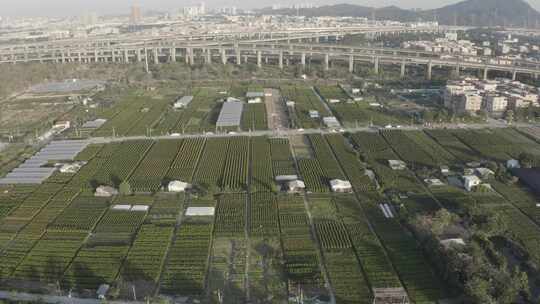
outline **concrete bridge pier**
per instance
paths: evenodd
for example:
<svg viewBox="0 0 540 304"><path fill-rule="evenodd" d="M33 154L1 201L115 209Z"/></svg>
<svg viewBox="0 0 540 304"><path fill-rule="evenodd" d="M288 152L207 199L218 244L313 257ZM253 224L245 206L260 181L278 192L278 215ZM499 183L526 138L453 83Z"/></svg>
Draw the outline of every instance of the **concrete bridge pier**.
<svg viewBox="0 0 540 304"><path fill-rule="evenodd" d="M489 71L487 67L483 69L483 80L487 80L488 78L488 73Z"/></svg>
<svg viewBox="0 0 540 304"><path fill-rule="evenodd" d="M330 61L329 58L329 54L325 54L324 59L324 70L327 71L329 70Z"/></svg>
<svg viewBox="0 0 540 304"><path fill-rule="evenodd" d="M124 63L127 64L129 63L129 54L127 49L124 49Z"/></svg>
<svg viewBox="0 0 540 304"><path fill-rule="evenodd" d="M280 51L279 54L279 67L282 71L283 67L283 51Z"/></svg>
<svg viewBox="0 0 540 304"><path fill-rule="evenodd" d="M94 62L97 63L99 62L99 53L97 49L95 49L94 52Z"/></svg>
<svg viewBox="0 0 540 304"><path fill-rule="evenodd" d="M459 77L460 73L460 68L461 68L459 64L460 63L458 63L455 68L455 71L456 77Z"/></svg>
<svg viewBox="0 0 540 304"><path fill-rule="evenodd" d="M188 51L189 57L189 63L190 65L194 65L195 63L194 54L194 50L193 48L189 48L189 53Z"/></svg>
<svg viewBox="0 0 540 304"><path fill-rule="evenodd" d="M176 62L176 48L174 47L173 46L170 50L170 61L172 62Z"/></svg>
<svg viewBox="0 0 540 304"><path fill-rule="evenodd" d="M225 65L227 64L227 60L226 51L225 49L221 49L221 56L222 64Z"/></svg>
<svg viewBox="0 0 540 304"><path fill-rule="evenodd" d="M406 64L404 60L401 63L401 67L400 76L401 78L405 78L406 68Z"/></svg>
<svg viewBox="0 0 540 304"><path fill-rule="evenodd" d="M354 55L350 55L349 58L349 72L352 73L354 72Z"/></svg>
<svg viewBox="0 0 540 304"><path fill-rule="evenodd" d="M374 72L375 74L379 74L379 57L375 57L374 60Z"/></svg>
<svg viewBox="0 0 540 304"><path fill-rule="evenodd" d="M427 73L426 78L428 81L432 80L432 64L431 60L430 60L427 65Z"/></svg>
<svg viewBox="0 0 540 304"><path fill-rule="evenodd" d="M306 55L307 54L303 53L301 55L301 63L304 68L305 68L306 64Z"/></svg>
<svg viewBox="0 0 540 304"><path fill-rule="evenodd" d="M116 57L114 48L113 50L112 48L111 53L112 63L115 63L116 61Z"/></svg>
<svg viewBox="0 0 540 304"><path fill-rule="evenodd" d="M515 81L517 77L517 71L513 71L512 74L512 80Z"/></svg>
<svg viewBox="0 0 540 304"><path fill-rule="evenodd" d="M137 62L142 62L142 58L141 51L140 49L136 49L136 58Z"/></svg>
<svg viewBox="0 0 540 304"><path fill-rule="evenodd" d="M261 51L257 51L257 65L260 69L262 66L262 53Z"/></svg>
<svg viewBox="0 0 540 304"><path fill-rule="evenodd" d="M206 64L210 65L211 63L212 65L212 58L211 49L206 49Z"/></svg>
<svg viewBox="0 0 540 304"><path fill-rule="evenodd" d="M154 48L153 50L154 64L157 64L155 65L159 64L158 49L159 48Z"/></svg>
<svg viewBox="0 0 540 304"><path fill-rule="evenodd" d="M184 60L185 64L189 65L189 48L186 47L185 49L184 56Z"/></svg>
<svg viewBox="0 0 540 304"><path fill-rule="evenodd" d="M235 50L236 58L236 64L239 65L242 63L241 60L241 51L238 46L237 48L236 46Z"/></svg>

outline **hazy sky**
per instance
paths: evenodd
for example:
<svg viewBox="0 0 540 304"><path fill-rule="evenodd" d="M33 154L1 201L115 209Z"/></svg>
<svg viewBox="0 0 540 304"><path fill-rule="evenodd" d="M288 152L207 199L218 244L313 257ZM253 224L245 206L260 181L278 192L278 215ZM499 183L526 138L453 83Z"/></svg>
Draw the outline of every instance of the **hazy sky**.
<svg viewBox="0 0 540 304"><path fill-rule="evenodd" d="M200 0L0 0L0 16L56 16L79 15L86 11L94 11L100 14L115 13L127 13L131 4L138 3L145 10L151 9L162 10L169 10L189 5L200 3ZM396 5L405 8L435 8L444 5L459 2L459 0L205 0L206 6L232 6L253 8L257 8L274 4L310 3L319 4L352 3L362 5L379 7L389 5ZM540 10L540 0L527 0L531 5Z"/></svg>

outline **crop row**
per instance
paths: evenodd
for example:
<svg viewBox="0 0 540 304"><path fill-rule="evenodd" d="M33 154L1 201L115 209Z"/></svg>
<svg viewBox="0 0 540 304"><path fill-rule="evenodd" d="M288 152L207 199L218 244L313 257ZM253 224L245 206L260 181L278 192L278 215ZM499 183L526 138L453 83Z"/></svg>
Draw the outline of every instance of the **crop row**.
<svg viewBox="0 0 540 304"><path fill-rule="evenodd" d="M271 138L270 141L270 145L272 164L272 168L275 176L282 175L295 175L296 171L293 159L291 153L288 139L282 138Z"/></svg>
<svg viewBox="0 0 540 304"><path fill-rule="evenodd" d="M219 236L234 236L243 235L245 230L246 202L246 194L225 194L220 197L215 214L215 234Z"/></svg>
<svg viewBox="0 0 540 304"><path fill-rule="evenodd" d="M221 180L221 187L223 191L241 191L247 189L248 177L248 172L250 149L250 139L247 137L235 137L230 139L223 171L223 176Z"/></svg>
<svg viewBox="0 0 540 304"><path fill-rule="evenodd" d="M155 192L159 190L164 183L164 179L169 169L170 165L177 155L178 151L182 145L182 141L176 140L164 140L162 141L157 141L148 152L137 168L129 178L129 183L133 191L138 192Z"/></svg>
<svg viewBox="0 0 540 304"><path fill-rule="evenodd" d="M93 178L98 185L105 185L118 186L121 182L126 181L144 157L153 144L153 142L148 140L142 140L138 141L132 141L121 143L119 148L115 150L113 154L102 166L98 172Z"/></svg>
<svg viewBox="0 0 540 304"><path fill-rule="evenodd" d="M207 139L205 148L200 160L198 168L194 178L194 183L200 186L210 189L217 189L221 182L223 170L225 162L227 156L226 151L228 150L229 140L225 138L218 138L214 139Z"/></svg>
<svg viewBox="0 0 540 304"><path fill-rule="evenodd" d="M307 135L310 141L314 151L315 155L324 171L327 180L340 179L345 179L344 175L340 167L335 158L331 149L326 141L321 134L315 134L313 135Z"/></svg>
<svg viewBox="0 0 540 304"><path fill-rule="evenodd" d="M281 234L286 275L290 287L302 286L307 287L322 287L324 283L320 267L316 244L313 239L311 233L307 215L302 198L298 196L278 196L278 204Z"/></svg>
<svg viewBox="0 0 540 304"><path fill-rule="evenodd" d="M383 137L387 140L394 150L399 154L400 158L407 162L409 164L416 167L434 167L437 165L437 161L430 155L425 152L422 147L418 145L408 137L401 131L396 131L386 130L382 132Z"/></svg>
<svg viewBox="0 0 540 304"><path fill-rule="evenodd" d="M260 130L264 130L268 129L267 115L266 111L266 107L264 103L259 103L257 104L245 104L244 107L241 120L241 126L242 130L253 130L251 131Z"/></svg>
<svg viewBox="0 0 540 304"><path fill-rule="evenodd" d="M185 139L169 169L168 173L166 175L167 178L173 180L178 180L186 182L191 182L195 173L200 158L203 152L205 144L205 139L201 138L194 139Z"/></svg>
<svg viewBox="0 0 540 304"><path fill-rule="evenodd" d="M250 233L252 236L267 237L275 237L279 235L279 225L277 203L273 193L268 193L260 192L251 195L250 206Z"/></svg>
<svg viewBox="0 0 540 304"><path fill-rule="evenodd" d="M187 222L182 224L170 249L166 267L162 275L161 286L161 291L168 294L191 295L202 295L204 292L207 265L212 233L212 223L197 223Z"/></svg>
<svg viewBox="0 0 540 304"><path fill-rule="evenodd" d="M328 185L329 181L322 167L317 159L299 159L298 162L300 172L304 180L307 190L313 192L327 192L330 190Z"/></svg>
<svg viewBox="0 0 540 304"><path fill-rule="evenodd" d="M19 264L11 277L12 279L27 280L54 283L62 279L64 272L71 262L77 252L82 245L87 234L77 232L73 233L61 232L47 232L44 236L32 249L25 257L23 261Z"/></svg>
<svg viewBox="0 0 540 304"><path fill-rule="evenodd" d="M147 287L138 289L139 296L151 295L157 285L164 261L166 252L174 230L174 226L166 226L150 224L143 224L139 230L122 268L121 273L121 277L123 281L135 283Z"/></svg>
<svg viewBox="0 0 540 304"><path fill-rule="evenodd" d="M252 192L263 191L272 191L274 188L273 172L272 167L271 146L267 138L261 137L256 137L251 139L251 175L250 186Z"/></svg>

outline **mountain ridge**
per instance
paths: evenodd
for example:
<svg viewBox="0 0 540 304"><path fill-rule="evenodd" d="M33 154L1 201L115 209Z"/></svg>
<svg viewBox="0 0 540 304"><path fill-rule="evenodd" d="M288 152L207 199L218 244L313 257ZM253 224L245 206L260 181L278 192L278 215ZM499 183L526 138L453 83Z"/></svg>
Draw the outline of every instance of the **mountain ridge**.
<svg viewBox="0 0 540 304"><path fill-rule="evenodd" d="M346 3L322 6L316 8L300 9L285 9L273 10L269 8L262 9L260 13L267 13L287 15L296 15L297 13L308 17L327 16L350 17L364 17L372 19L374 17L378 20L393 20L405 22L418 21L432 21L437 20L440 24L447 25L497 26L539 27L540 23L540 13L524 0L465 0L460 2L429 10L419 11L408 10L395 6L389 6L378 8Z"/></svg>

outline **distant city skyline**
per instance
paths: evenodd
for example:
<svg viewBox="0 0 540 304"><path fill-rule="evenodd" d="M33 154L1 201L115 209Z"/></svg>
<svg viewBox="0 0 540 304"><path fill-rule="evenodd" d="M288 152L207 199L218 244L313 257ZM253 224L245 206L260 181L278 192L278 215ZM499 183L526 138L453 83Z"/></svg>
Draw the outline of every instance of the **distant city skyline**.
<svg viewBox="0 0 540 304"><path fill-rule="evenodd" d="M166 0L95 0L91 1L83 0L47 0L45 6L43 0L24 0L20 1L10 0L2 0L2 11L0 11L0 16L50 16L54 17L75 16L82 15L89 12L95 12L101 15L110 14L119 14L130 15L131 6L135 4L141 7L143 11L153 10L156 11L168 11L201 3L201 1L193 0L184 1ZM288 1L262 0L257 1L241 0L208 0L204 3L209 7L213 7L234 6L247 9L260 8L277 4L287 5L307 3L312 3L316 5L346 3L377 7L381 7L391 5L395 5L407 9L417 8L430 9L459 2L461 0L311 0L292 0ZM540 10L540 0L527 0L535 9Z"/></svg>

